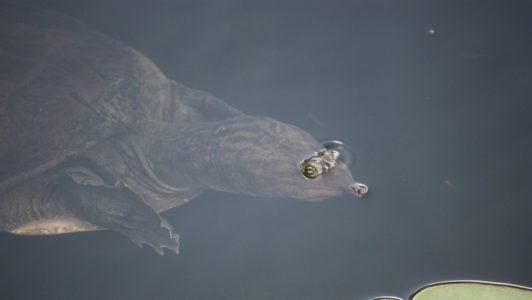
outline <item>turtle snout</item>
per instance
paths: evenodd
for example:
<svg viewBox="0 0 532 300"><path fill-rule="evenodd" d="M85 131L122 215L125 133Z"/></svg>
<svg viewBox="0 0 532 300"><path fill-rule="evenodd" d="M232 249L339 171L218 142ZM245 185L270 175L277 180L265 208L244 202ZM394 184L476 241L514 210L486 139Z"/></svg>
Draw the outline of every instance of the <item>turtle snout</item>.
<svg viewBox="0 0 532 300"><path fill-rule="evenodd" d="M368 193L369 189L367 185L360 183L357 182L352 184L351 183L350 187L354 194L357 198L362 198Z"/></svg>

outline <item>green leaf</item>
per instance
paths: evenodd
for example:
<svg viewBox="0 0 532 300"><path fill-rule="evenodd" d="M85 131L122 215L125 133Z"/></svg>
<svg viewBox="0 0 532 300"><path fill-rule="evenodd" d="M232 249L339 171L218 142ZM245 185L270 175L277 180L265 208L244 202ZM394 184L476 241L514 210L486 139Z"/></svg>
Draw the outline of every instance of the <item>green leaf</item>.
<svg viewBox="0 0 532 300"><path fill-rule="evenodd" d="M455 282L447 282L431 284L419 290L410 297L411 300L480 300L532 300L532 289L525 287L500 283L476 281L460 281Z"/></svg>

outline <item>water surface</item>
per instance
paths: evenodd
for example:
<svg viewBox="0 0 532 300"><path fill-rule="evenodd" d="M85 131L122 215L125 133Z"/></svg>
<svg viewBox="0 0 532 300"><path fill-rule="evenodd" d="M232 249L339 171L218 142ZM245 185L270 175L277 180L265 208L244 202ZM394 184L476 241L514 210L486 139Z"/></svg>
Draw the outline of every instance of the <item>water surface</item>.
<svg viewBox="0 0 532 300"><path fill-rule="evenodd" d="M181 255L160 257L151 250L138 248L123 236L108 231L52 237L18 237L0 234L0 294L11 299L363 299L384 294L405 295L427 282L454 279L484 279L532 286L532 157L532 39L532 1L226 1L32 1L75 16L95 28L147 54L171 78L198 89L207 90L247 114L270 116L302 127L321 140L342 139L353 145L357 163L351 168L356 178L371 186L370 195L363 200L345 197L312 204L286 199L261 199L209 191L190 203L164 214L182 237Z"/></svg>

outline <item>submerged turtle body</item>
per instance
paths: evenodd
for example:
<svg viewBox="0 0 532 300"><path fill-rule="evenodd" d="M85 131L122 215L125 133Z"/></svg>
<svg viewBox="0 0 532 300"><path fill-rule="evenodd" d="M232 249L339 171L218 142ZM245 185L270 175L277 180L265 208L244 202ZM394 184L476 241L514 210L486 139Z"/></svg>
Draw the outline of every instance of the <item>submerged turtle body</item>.
<svg viewBox="0 0 532 300"><path fill-rule="evenodd" d="M193 90L168 80L150 60L135 50L96 32L91 31L74 19L55 13L32 9L11 7L3 12L0 21L0 30L2 70L0 84L0 148L2 169L0 175L3 188L16 180L33 176L85 151L102 139L128 131L136 124L149 120L168 122L194 123L203 121L202 113L208 106L214 113L203 117L212 120L238 115L238 111L220 102L209 94Z"/></svg>
<svg viewBox="0 0 532 300"><path fill-rule="evenodd" d="M289 197L312 200L322 199L342 194L354 188L354 182L347 167L338 162L334 170L320 178L309 180L300 173L299 164L321 148L320 144L303 130L268 118L247 116L207 93L194 90L170 80L147 58L135 50L99 33L90 30L76 20L56 13L29 8L3 7L0 13L0 142L0 229L17 234L48 234L107 229L123 233L139 245L147 244L161 254L163 247L178 251L178 238L168 223L157 214L189 201L206 188L267 197Z"/></svg>

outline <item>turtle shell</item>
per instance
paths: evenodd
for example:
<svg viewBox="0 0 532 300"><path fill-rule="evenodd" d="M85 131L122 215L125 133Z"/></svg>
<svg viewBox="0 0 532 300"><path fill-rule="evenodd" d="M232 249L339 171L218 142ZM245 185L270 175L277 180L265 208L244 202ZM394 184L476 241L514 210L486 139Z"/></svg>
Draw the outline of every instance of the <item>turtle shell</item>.
<svg viewBox="0 0 532 300"><path fill-rule="evenodd" d="M0 192L10 186L42 172L84 152L104 138L123 133L147 120L175 121L180 104L190 90L167 79L151 61L133 49L102 34L89 30L86 26L74 19L61 14L28 7L0 6ZM195 97L206 101L212 99L205 93Z"/></svg>

